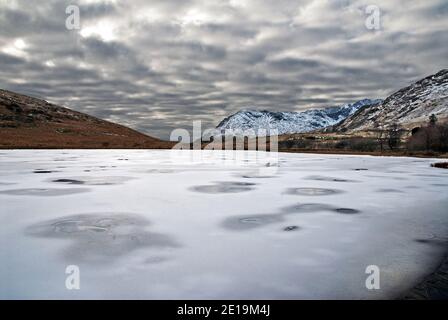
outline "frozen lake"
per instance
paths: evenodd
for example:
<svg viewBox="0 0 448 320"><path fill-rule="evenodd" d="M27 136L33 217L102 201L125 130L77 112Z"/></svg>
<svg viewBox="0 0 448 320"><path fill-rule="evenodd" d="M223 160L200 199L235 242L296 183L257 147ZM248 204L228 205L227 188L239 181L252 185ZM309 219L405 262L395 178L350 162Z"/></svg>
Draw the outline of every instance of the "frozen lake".
<svg viewBox="0 0 448 320"><path fill-rule="evenodd" d="M279 154L278 159L254 152L110 150L0 150L0 299L64 298L225 299L363 299L394 298L410 288L435 269L446 251L448 235L448 170L430 168L431 159L303 154ZM380 290L368 290L365 285L366 269L371 264L380 268ZM80 290L68 290L65 285L67 265L77 265L80 271Z"/></svg>

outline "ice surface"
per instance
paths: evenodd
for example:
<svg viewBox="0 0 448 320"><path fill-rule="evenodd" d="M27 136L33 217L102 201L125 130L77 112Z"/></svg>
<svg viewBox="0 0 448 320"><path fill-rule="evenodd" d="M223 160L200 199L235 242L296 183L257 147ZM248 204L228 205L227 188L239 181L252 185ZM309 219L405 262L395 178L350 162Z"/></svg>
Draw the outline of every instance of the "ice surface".
<svg viewBox="0 0 448 320"><path fill-rule="evenodd" d="M18 150L1 152L0 158L0 298L61 298L66 299L113 298L194 299L203 298L246 299L345 298L368 299L396 297L417 283L436 268L446 250L448 231L448 171L429 167L435 159L297 154L279 154L278 159L264 158L262 152L109 150ZM376 264L381 270L381 289L372 291L365 288L366 268ZM79 265L81 277L81 290L67 290L65 268L69 265Z"/></svg>

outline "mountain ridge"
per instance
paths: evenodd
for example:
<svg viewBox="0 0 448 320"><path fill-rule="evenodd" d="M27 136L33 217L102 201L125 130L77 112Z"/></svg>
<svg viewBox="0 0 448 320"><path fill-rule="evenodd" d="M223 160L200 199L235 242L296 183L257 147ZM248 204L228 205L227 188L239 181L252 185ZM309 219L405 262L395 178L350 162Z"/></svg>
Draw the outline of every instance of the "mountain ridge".
<svg viewBox="0 0 448 320"><path fill-rule="evenodd" d="M443 121L448 120L448 69L443 69L438 72L428 76L394 92L385 99L364 99L351 104L339 106L308 110L300 112L275 112L264 110L243 109L223 119L216 128L222 134L249 135L261 129L277 129L279 135L290 134L310 133L315 131L319 133L343 133L352 134L363 131L374 131L380 128L384 129L396 124L408 131L421 126L428 122L429 116L433 114Z"/></svg>
<svg viewBox="0 0 448 320"><path fill-rule="evenodd" d="M408 128L412 128L412 126L419 126L428 121L428 117L433 114L442 119L448 118L448 69L443 69L435 74L428 76L409 85L391 94L380 104L366 108L361 108L351 115L330 129L336 132L342 132L346 131L353 132L365 130L371 130L380 127L388 127L395 124Z"/></svg>
<svg viewBox="0 0 448 320"><path fill-rule="evenodd" d="M345 104L341 106L335 106L324 108L307 110L299 112L276 112L265 110L259 110L243 109L227 117L220 122L216 128L219 131L223 134L229 133L234 134L249 134L252 129L255 133L262 129L269 130L277 129L279 134L303 133L312 131L333 125L343 120L354 113L359 109L363 107L380 103L381 99L363 99L353 103Z"/></svg>

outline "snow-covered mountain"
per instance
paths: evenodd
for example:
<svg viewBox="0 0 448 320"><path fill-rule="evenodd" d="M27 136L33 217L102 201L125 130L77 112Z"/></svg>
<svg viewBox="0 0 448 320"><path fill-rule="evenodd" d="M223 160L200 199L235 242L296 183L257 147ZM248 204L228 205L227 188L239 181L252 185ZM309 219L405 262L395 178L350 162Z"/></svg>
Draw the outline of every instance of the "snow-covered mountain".
<svg viewBox="0 0 448 320"><path fill-rule="evenodd" d="M448 69L444 69L435 74L414 83L409 86L398 91L388 97L380 104L368 107L361 108L355 113L333 128L336 131L351 131L368 130L380 126L387 127L395 123L405 127L417 126L428 121L429 115L434 114L440 119L448 118Z"/></svg>
<svg viewBox="0 0 448 320"><path fill-rule="evenodd" d="M263 130L277 130L278 134L297 133L307 132L337 124L351 115L364 106L369 106L379 104L382 100L363 99L354 103L321 109L314 109L301 112L278 112L250 110L242 110L224 119L216 128L222 134L251 135L251 132L255 132L259 135L263 135Z"/></svg>

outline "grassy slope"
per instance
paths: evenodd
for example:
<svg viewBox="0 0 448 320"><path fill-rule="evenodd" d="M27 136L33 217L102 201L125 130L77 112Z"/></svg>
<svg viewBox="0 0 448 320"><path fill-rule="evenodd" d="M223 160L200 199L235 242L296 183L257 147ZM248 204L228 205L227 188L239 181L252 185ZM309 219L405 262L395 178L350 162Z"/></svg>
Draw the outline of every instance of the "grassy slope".
<svg viewBox="0 0 448 320"><path fill-rule="evenodd" d="M75 111L51 104L45 101L3 90L0 90L0 148L152 148L171 148L173 143L160 140L146 135L126 127L106 121Z"/></svg>

